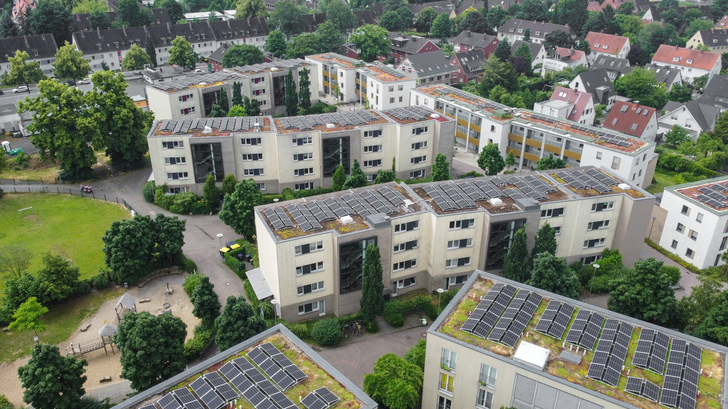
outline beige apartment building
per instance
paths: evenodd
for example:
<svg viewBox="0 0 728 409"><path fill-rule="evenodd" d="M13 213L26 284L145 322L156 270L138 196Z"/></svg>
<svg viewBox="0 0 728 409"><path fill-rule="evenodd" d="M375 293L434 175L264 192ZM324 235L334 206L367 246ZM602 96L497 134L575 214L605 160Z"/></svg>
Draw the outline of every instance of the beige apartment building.
<svg viewBox="0 0 728 409"><path fill-rule="evenodd" d="M365 66L365 62L335 53L324 53L315 55L306 56L305 60L316 65L318 74L318 92L331 97L341 102L361 102L361 98L356 92L356 85L357 69Z"/></svg>
<svg viewBox="0 0 728 409"><path fill-rule="evenodd" d="M369 65L357 69L355 81L355 94L359 96L361 101L367 101L370 108L381 110L411 106L409 100L410 93L416 86L416 78L407 74L384 65L376 65Z"/></svg>
<svg viewBox="0 0 728 409"><path fill-rule="evenodd" d="M285 189L304 190L331 186L333 174L341 163L348 174L356 159L370 181L374 180L378 171L394 168L396 176L401 179L428 177L436 154L444 154L450 163L452 159L454 121L421 107L407 107L384 111L365 110L282 118L262 117L217 118L182 120L167 120L155 122L147 137L155 181L158 186L166 185L169 194L189 191L201 194L205 179L211 173L219 183L227 174L234 174L237 180L253 179L264 193L279 193Z"/></svg>
<svg viewBox="0 0 728 409"><path fill-rule="evenodd" d="M638 260L643 237L632 232L645 231L654 203L654 197L636 186L628 184L602 169L587 167L412 185L390 183L256 207L256 226L259 251L267 256L260 259L260 268L248 273L260 299L271 297L278 301L283 319L294 321L328 314L345 315L359 311L363 251L368 244L380 246L385 292L392 297L416 289L432 290L460 286L475 269L501 270L515 231L526 227L531 247L538 229L548 222L557 232L557 256L587 264L600 259L604 248L619 249L627 266Z"/></svg>

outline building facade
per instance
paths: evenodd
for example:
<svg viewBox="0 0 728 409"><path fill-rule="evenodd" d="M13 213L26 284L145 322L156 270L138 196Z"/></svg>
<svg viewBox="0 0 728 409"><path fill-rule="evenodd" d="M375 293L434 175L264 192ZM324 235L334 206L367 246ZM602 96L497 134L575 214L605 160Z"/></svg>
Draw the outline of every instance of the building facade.
<svg viewBox="0 0 728 409"><path fill-rule="evenodd" d="M720 73L721 65L721 56L719 53L697 50L662 44L659 48L651 60L653 65L679 69L683 80L691 82L696 78L706 75L710 78Z"/></svg>
<svg viewBox="0 0 728 409"><path fill-rule="evenodd" d="M605 120L603 126L605 128L617 131L638 138L651 141L655 140L658 130L657 113L655 108L645 106L635 103L630 103L622 101L617 101Z"/></svg>
<svg viewBox="0 0 728 409"><path fill-rule="evenodd" d="M371 109L382 110L407 107L410 105L409 100L409 92L416 87L416 78L400 71L383 65L368 65L357 69L355 78L356 88L356 94L360 97L362 101L368 102Z"/></svg>
<svg viewBox="0 0 728 409"><path fill-rule="evenodd" d="M3 57L0 61L0 72L5 73L9 73L10 65L8 58L15 57L16 50L23 51L28 53L28 61L38 61L41 69L46 76L53 76L53 64L56 58L57 48L56 42L52 34L43 34L41 35L32 35L20 37L8 38L4 38L0 39L0 53Z"/></svg>
<svg viewBox="0 0 728 409"><path fill-rule="evenodd" d="M617 58L626 59L631 48L629 38L610 34L591 32L586 35L586 40L590 47L591 52L589 56L589 62L592 63L598 56L603 55Z"/></svg>
<svg viewBox="0 0 728 409"><path fill-rule="evenodd" d="M441 50L408 56L396 67L398 70L415 77L417 86L439 83L449 84L452 82L455 69Z"/></svg>
<svg viewBox="0 0 728 409"><path fill-rule="evenodd" d="M542 64L541 71L541 75L545 76L547 72L555 73L561 71L566 68L587 67L588 64L585 52L580 50L575 50L571 48L556 47L553 55L547 55Z"/></svg>
<svg viewBox="0 0 728 409"><path fill-rule="evenodd" d="M440 48L431 40L420 36L408 35L393 32L390 33L391 49L391 53L394 59L395 64L399 63L409 56L417 54L430 52L440 50Z"/></svg>
<svg viewBox="0 0 728 409"><path fill-rule="evenodd" d="M563 31L569 34L576 39L576 33L568 26L542 22L511 18L498 29L497 37L500 42L506 37L511 45L518 40L523 41L528 30L531 41L535 43L543 43L547 35L555 31Z"/></svg>
<svg viewBox="0 0 728 409"><path fill-rule="evenodd" d="M593 125L595 118L595 110L591 95L587 93L559 86L556 86L549 100L535 103L534 106L534 112L587 125Z"/></svg>
<svg viewBox="0 0 728 409"><path fill-rule="evenodd" d="M359 102L361 97L356 92L356 69L365 65L362 61L358 60L334 53L325 53L305 57L306 61L316 65L319 78L318 81L319 84L318 91L341 102Z"/></svg>

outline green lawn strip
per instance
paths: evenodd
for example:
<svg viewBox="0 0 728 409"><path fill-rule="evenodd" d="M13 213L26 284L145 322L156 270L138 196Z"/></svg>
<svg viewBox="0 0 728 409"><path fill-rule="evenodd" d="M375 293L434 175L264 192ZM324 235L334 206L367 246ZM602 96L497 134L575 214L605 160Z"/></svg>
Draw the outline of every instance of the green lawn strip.
<svg viewBox="0 0 728 409"><path fill-rule="evenodd" d="M103 302L120 296L126 291L122 288L111 288L103 291L96 291L76 298L59 305L49 307L50 311L42 319L48 326L47 331L38 334L41 342L55 345L67 340L80 325L82 321L95 313ZM34 343L33 340L34 332L8 332L0 335L0 363L10 362L22 357L29 355ZM90 332L88 338L93 338L97 334ZM63 354L63 348L60 349Z"/></svg>
<svg viewBox="0 0 728 409"><path fill-rule="evenodd" d="M676 174L673 172L663 172L659 170L655 170L654 179L657 181L646 189L649 193L653 194L660 193L667 187L675 185L673 178Z"/></svg>
<svg viewBox="0 0 728 409"><path fill-rule="evenodd" d="M699 389L700 393L698 397L697 407L702 407L706 405L711 408L720 409L722 406L720 396L723 382L725 374L723 364L724 357L718 352L704 349L702 354L701 365L704 371L699 380ZM709 375L712 371L712 376Z"/></svg>
<svg viewBox="0 0 728 409"><path fill-rule="evenodd" d="M0 245L26 245L31 254L31 263L29 270L34 273L41 269L43 253L52 251L72 259L75 265L79 267L81 278L93 277L104 265L103 243L102 237L113 221L131 217L124 206L91 199L67 195L36 193L32 194L6 194L0 201L0 239ZM19 216L18 209L26 208L32 206L34 214L26 212ZM0 275L0 292L4 291L6 275Z"/></svg>

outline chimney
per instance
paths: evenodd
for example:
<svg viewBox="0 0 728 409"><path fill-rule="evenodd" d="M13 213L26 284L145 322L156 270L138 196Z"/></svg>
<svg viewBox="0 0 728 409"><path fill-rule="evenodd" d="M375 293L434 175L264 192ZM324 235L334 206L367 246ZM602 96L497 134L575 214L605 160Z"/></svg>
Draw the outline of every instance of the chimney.
<svg viewBox="0 0 728 409"><path fill-rule="evenodd" d="M122 26L123 33L126 38L127 35L126 28L128 27L124 26L126 25Z"/></svg>
<svg viewBox="0 0 728 409"><path fill-rule="evenodd" d="M169 22L168 21L167 26L168 32L171 32L171 23Z"/></svg>
<svg viewBox="0 0 728 409"><path fill-rule="evenodd" d="M471 36L471 32L469 31L470 30L466 31L466 36L469 37Z"/></svg>
<svg viewBox="0 0 728 409"><path fill-rule="evenodd" d="M101 28L97 27L97 34L100 40L102 38L100 34L100 29Z"/></svg>

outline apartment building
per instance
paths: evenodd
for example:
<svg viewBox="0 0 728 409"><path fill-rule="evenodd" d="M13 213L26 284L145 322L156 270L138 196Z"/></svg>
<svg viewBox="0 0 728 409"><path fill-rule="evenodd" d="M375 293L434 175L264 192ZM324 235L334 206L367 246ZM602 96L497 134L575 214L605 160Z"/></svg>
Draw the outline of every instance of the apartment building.
<svg viewBox="0 0 728 409"><path fill-rule="evenodd" d="M667 212L666 223L659 240L661 246L687 262L701 269L726 264L721 258L728 245L728 177L721 177L712 179L672 186L665 188L660 207Z"/></svg>
<svg viewBox="0 0 728 409"><path fill-rule="evenodd" d="M691 82L696 78L706 75L711 77L720 73L721 65L721 54L712 52L690 49L664 44L659 47L652 59L653 65L679 69L683 80Z"/></svg>
<svg viewBox="0 0 728 409"><path fill-rule="evenodd" d="M385 293L393 297L417 289L453 288L461 285L475 269L501 270L515 231L526 227L531 247L537 230L547 222L557 230L557 255L573 262L591 263L600 258L604 248L620 249L625 264L630 265L639 259L642 237L633 231L645 231L655 199L652 195L594 167L411 185L390 183L256 207L255 214L259 251L267 256L260 261L260 273L269 287L264 293L278 299L283 319L294 321L326 314L345 315L359 311L363 249L370 243L380 247Z"/></svg>
<svg viewBox="0 0 728 409"><path fill-rule="evenodd" d="M364 62L335 53L326 53L314 55L306 56L304 60L317 66L318 78L318 92L324 94L341 102L360 102L361 96L356 91L356 84L357 68L364 67Z"/></svg>
<svg viewBox="0 0 728 409"><path fill-rule="evenodd" d="M468 151L477 152L490 142L497 143L503 155L513 152L517 161L517 168L536 168L539 159L552 154L565 160L568 167L593 166L606 168L622 179L643 188L651 184L657 159L654 142L640 140L624 134L535 113L530 110L511 108L446 85L431 86L414 89L410 98L413 104L425 106L456 120L457 124L455 135L457 144Z"/></svg>
<svg viewBox="0 0 728 409"><path fill-rule="evenodd" d="M206 177L212 172L218 182L229 174L234 174L237 180L253 179L265 193L280 193L283 189L304 190L331 186L332 176L341 163L348 174L354 160L358 160L369 181L374 181L378 170L394 168L397 178L403 179L428 177L436 154L441 153L451 162L453 147L454 121L422 107L408 107L384 111L364 110L283 118L257 117L174 120L156 121L147 138L156 185L166 184L168 193L190 191L201 194Z"/></svg>
<svg viewBox="0 0 728 409"><path fill-rule="evenodd" d="M274 115L285 113L285 80L289 70L292 70L297 89L302 68L308 69L311 91L319 88L317 67L303 60L295 59L237 67L225 71L198 75L168 82L159 82L145 87L150 107L157 119L168 119L177 118L186 119L203 118L210 114L213 105L218 103L221 89L225 88L229 101L232 96L232 83L240 82L242 94L257 102L263 114ZM318 102L317 92L311 92L311 104Z"/></svg>
<svg viewBox="0 0 728 409"><path fill-rule="evenodd" d="M397 70L384 65L368 65L357 69L355 81L356 85L356 93L362 100L368 101L370 109L383 110L406 107L410 105L409 98L410 91L416 87L416 78Z"/></svg>
<svg viewBox="0 0 728 409"><path fill-rule="evenodd" d="M728 348L707 341L513 281L482 271L476 271L427 331L422 409L491 409L509 407L524 409L597 409L674 407L681 408L728 408L721 391L728 387L724 373L712 370L708 362L725 362Z"/></svg>
<svg viewBox="0 0 728 409"><path fill-rule="evenodd" d="M500 42L506 37L511 45L518 40L523 41L528 31L531 42L542 43L547 35L555 31L563 31L569 34L576 40L576 33L567 25L563 25L512 18L498 28L497 38Z"/></svg>
<svg viewBox="0 0 728 409"><path fill-rule="evenodd" d="M20 37L6 38L0 39L0 56L4 56L0 60L0 73L9 73L10 65L8 58L15 56L16 51L20 50L28 53L28 61L38 61L41 69L46 76L53 76L53 66L57 51L57 44L52 34L43 34L41 35L29 35Z"/></svg>

